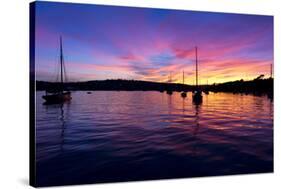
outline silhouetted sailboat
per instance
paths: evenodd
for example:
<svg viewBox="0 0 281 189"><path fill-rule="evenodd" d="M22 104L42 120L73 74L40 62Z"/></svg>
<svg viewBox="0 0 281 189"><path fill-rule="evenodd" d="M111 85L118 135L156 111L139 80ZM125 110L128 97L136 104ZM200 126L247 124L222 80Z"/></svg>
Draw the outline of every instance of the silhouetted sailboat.
<svg viewBox="0 0 281 189"><path fill-rule="evenodd" d="M181 97L186 98L187 94L184 90L181 94ZM183 72L183 86L184 84L184 70Z"/></svg>
<svg viewBox="0 0 281 189"><path fill-rule="evenodd" d="M195 47L196 64L196 88L193 92L193 101L196 103L201 103L202 101L202 91L199 89L198 84L198 62L197 51L197 47Z"/></svg>
<svg viewBox="0 0 281 189"><path fill-rule="evenodd" d="M209 88L208 81L207 79L207 84L204 88L203 92L207 95L209 94Z"/></svg>
<svg viewBox="0 0 281 189"><path fill-rule="evenodd" d="M207 95L209 94L209 91L206 89L205 88L203 92Z"/></svg>
<svg viewBox="0 0 281 189"><path fill-rule="evenodd" d="M168 95L172 95L173 93L172 89L170 87L172 86L168 86L167 93ZM171 73L170 71L169 80L168 80L170 84L172 80L171 77Z"/></svg>
<svg viewBox="0 0 281 189"><path fill-rule="evenodd" d="M57 86L57 87L51 90L46 90L46 94L41 97L46 101L47 104L56 104L71 100L71 92L66 90L65 91L64 83L65 69L63 53L62 43L62 39L60 36L60 81Z"/></svg>

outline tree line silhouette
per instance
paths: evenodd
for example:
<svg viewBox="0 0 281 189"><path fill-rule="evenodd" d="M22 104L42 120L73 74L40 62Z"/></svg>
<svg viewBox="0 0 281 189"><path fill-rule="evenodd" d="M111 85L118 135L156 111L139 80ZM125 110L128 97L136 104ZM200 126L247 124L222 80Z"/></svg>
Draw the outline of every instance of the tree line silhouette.
<svg viewBox="0 0 281 189"><path fill-rule="evenodd" d="M94 90L113 91L160 91L160 92L169 90L170 91L179 91L177 92L186 91L194 91L196 88L196 86L184 84L155 82L135 80L111 79L106 80L98 80L78 82L72 82L64 83L64 88L75 91L75 90L90 91ZM240 80L222 83L218 84L206 85L200 85L198 89L205 90L215 92L222 92L243 93L264 94L264 93L273 95L273 78L266 78L265 80L263 75L259 75L261 76L249 81ZM55 88L61 87L61 83L42 81L36 81L36 90L40 91L43 90L51 91L57 89Z"/></svg>

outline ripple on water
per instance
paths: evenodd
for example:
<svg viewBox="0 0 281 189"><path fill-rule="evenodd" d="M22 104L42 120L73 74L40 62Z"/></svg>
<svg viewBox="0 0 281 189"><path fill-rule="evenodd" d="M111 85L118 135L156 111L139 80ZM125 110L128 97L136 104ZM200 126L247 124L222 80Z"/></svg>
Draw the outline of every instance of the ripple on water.
<svg viewBox="0 0 281 189"><path fill-rule="evenodd" d="M110 92L96 91L89 95L84 92L75 92L71 102L62 106L53 105L49 106L42 105L41 92L37 92L36 116L36 155L38 183L42 185L73 184L78 183L115 181L180 177L207 176L227 174L237 174L273 171L273 103L265 97L260 97L249 95L238 95L223 93L212 93L207 96L203 96L203 105L193 105L190 92L185 100L180 97L180 93L175 92L172 96L157 92Z"/></svg>

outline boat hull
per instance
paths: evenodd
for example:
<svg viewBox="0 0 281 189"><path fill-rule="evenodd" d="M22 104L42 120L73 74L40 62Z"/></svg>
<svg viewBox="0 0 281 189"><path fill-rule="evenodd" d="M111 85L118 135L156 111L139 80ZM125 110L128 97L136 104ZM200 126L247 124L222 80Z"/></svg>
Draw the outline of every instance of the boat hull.
<svg viewBox="0 0 281 189"><path fill-rule="evenodd" d="M193 96L193 102L196 104L201 104L202 102L202 95L201 91L196 91L194 92L192 98Z"/></svg>
<svg viewBox="0 0 281 189"><path fill-rule="evenodd" d="M173 93L173 91L169 90L168 89L166 93L169 95L172 95Z"/></svg>
<svg viewBox="0 0 281 189"><path fill-rule="evenodd" d="M186 92L182 92L181 95L182 98L186 98L187 97L187 93Z"/></svg>
<svg viewBox="0 0 281 189"><path fill-rule="evenodd" d="M207 91L203 91L207 96L209 93L209 91L205 90Z"/></svg>
<svg viewBox="0 0 281 189"><path fill-rule="evenodd" d="M48 94L41 97L46 101L47 104L57 104L62 103L66 101L70 101L72 99L71 94L71 92L62 92L64 93L50 94L50 95Z"/></svg>

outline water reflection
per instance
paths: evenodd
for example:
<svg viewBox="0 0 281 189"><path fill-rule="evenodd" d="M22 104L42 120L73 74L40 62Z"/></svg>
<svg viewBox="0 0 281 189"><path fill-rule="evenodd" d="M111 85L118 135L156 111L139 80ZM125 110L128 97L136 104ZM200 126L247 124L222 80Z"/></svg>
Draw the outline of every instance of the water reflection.
<svg viewBox="0 0 281 189"><path fill-rule="evenodd" d="M182 177L206 176L263 172L271 172L273 168L273 103L265 96L242 95L223 93L211 93L203 96L203 103L192 103L192 93L187 93L188 98L181 98L180 93L170 94L155 92L110 92L96 91L89 95L84 92L73 93L73 99L70 103L59 105L52 105L44 106L39 92L37 93L36 122L36 140L38 182L42 185L117 181Z"/></svg>
<svg viewBox="0 0 281 189"><path fill-rule="evenodd" d="M44 110L45 108L45 113L51 115L48 120L45 120L46 124L43 124L47 127L42 130L52 131L52 134L48 132L46 139L52 141L55 147L56 150L57 148L59 152L64 150L65 138L65 131L67 126L67 122L66 121L69 114L69 110L71 105L71 101L59 104L50 104L42 103L43 107ZM51 129L47 124L49 120L52 127Z"/></svg>
<svg viewBox="0 0 281 189"><path fill-rule="evenodd" d="M185 109L185 102L186 98L182 98L182 111L184 115Z"/></svg>
<svg viewBox="0 0 281 189"><path fill-rule="evenodd" d="M200 125L199 126L200 114L200 108L201 104L196 104L194 105L195 113L195 119L194 124L195 122L193 134L194 141L193 150L192 149L193 156L197 156L198 154L197 147L199 144L199 140L197 134L198 136Z"/></svg>
<svg viewBox="0 0 281 189"><path fill-rule="evenodd" d="M64 104L60 104L60 110L61 116L60 114L61 128L61 149L63 152L64 139L65 129L66 125L64 111Z"/></svg>
<svg viewBox="0 0 281 189"><path fill-rule="evenodd" d="M196 104L194 105L195 111L195 127L193 135L196 136L198 132L199 128L199 121L200 117L199 119L200 108L201 104Z"/></svg>

